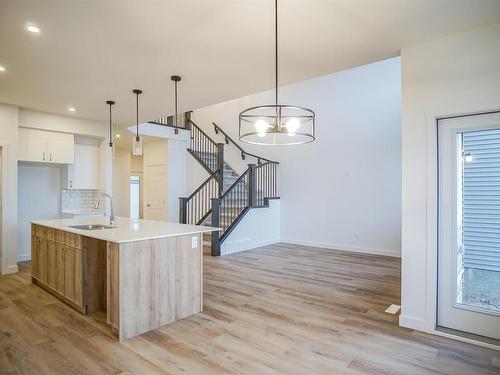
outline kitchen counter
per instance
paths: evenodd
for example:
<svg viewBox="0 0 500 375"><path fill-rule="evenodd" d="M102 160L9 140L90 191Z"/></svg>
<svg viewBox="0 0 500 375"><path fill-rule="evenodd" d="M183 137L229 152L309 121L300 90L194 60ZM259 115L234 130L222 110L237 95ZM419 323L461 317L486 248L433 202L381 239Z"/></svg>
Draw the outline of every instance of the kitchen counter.
<svg viewBox="0 0 500 375"><path fill-rule="evenodd" d="M91 230L70 228L75 225L109 225L109 217L83 217L72 219L40 220L32 221L32 281L82 314L87 314L99 311L106 311L106 320L113 334L122 341L202 311L203 307L203 233L220 230L218 228L118 217L112 228Z"/></svg>
<svg viewBox="0 0 500 375"><path fill-rule="evenodd" d="M112 229L86 230L70 228L75 225L96 224L109 225L109 217L81 217L83 218L67 219L37 220L30 222L33 224L51 228L101 240L120 244L123 243L179 236L205 233L219 230L218 228L174 223L168 222L139 219L132 219L124 217L117 217Z"/></svg>

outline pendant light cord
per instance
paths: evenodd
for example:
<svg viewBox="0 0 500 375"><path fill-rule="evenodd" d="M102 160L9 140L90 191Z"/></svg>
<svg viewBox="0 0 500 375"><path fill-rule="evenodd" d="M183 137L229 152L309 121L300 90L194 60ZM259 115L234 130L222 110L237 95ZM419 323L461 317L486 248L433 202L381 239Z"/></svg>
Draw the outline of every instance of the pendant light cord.
<svg viewBox="0 0 500 375"><path fill-rule="evenodd" d="M275 104L278 105L278 7L277 0L275 0L275 52L275 89L276 87L275 96Z"/></svg>
<svg viewBox="0 0 500 375"><path fill-rule="evenodd" d="M140 93L136 92L136 139L137 143L139 140L139 121L138 116L139 118L138 105L138 100L139 94Z"/></svg>
<svg viewBox="0 0 500 375"><path fill-rule="evenodd" d="M178 97L177 99L178 91L178 81L175 81L174 84L175 84L174 88L175 92L174 94L175 102L175 124L176 132L177 134L178 120Z"/></svg>
<svg viewBox="0 0 500 375"><path fill-rule="evenodd" d="M112 132L113 134L112 127L112 105L110 102L109 107L109 112L110 126L109 131L110 140L109 142L111 148L113 144L113 139Z"/></svg>

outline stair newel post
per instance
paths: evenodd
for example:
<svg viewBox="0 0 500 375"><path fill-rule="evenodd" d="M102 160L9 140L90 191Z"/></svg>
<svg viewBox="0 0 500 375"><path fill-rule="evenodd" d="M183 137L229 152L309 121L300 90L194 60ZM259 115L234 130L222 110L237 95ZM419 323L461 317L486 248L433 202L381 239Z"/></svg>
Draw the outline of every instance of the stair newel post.
<svg viewBox="0 0 500 375"><path fill-rule="evenodd" d="M256 165L254 164L248 164L249 171L248 178L248 205L251 207L257 206L257 200L256 179Z"/></svg>
<svg viewBox="0 0 500 375"><path fill-rule="evenodd" d="M220 227L220 206L221 198L212 198L211 201L212 205L211 222L211 226L216 227ZM215 231L211 233L211 248L212 256L220 256L220 231Z"/></svg>
<svg viewBox="0 0 500 375"><path fill-rule="evenodd" d="M187 224L187 214L188 198L184 197L180 197L179 200L179 223L186 224Z"/></svg>
<svg viewBox="0 0 500 375"><path fill-rule="evenodd" d="M218 172L217 178L218 184L218 195L219 199L223 194L224 182L224 143L217 143L216 146L217 146L216 165Z"/></svg>
<svg viewBox="0 0 500 375"><path fill-rule="evenodd" d="M184 128L188 130L191 130L191 123L190 123L192 111L189 111L184 113Z"/></svg>

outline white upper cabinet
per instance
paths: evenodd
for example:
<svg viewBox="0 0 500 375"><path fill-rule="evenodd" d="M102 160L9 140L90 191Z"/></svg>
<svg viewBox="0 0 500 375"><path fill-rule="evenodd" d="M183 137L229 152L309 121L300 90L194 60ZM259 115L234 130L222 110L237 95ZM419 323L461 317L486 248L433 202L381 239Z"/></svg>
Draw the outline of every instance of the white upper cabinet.
<svg viewBox="0 0 500 375"><path fill-rule="evenodd" d="M63 172L63 178L66 178L66 189L100 189L99 179L100 163L99 142L88 139L83 141L81 140L77 141L85 143L75 143L75 159L73 164L67 166L67 176L65 176Z"/></svg>
<svg viewBox="0 0 500 375"><path fill-rule="evenodd" d="M74 163L74 135L68 134L24 128L19 127L19 135L18 160L23 161L49 163L70 164Z"/></svg>

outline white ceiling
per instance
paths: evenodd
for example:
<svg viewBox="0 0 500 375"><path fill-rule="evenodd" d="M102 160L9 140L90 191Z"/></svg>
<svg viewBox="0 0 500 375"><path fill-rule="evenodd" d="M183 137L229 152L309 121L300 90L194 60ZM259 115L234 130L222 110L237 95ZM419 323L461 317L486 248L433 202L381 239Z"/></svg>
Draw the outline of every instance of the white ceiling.
<svg viewBox="0 0 500 375"><path fill-rule="evenodd" d="M131 92L134 87L143 89L140 108L140 121L151 120L173 112L173 90L169 75L178 74L183 77L180 87L180 110L189 110L268 89L274 85L273 48L273 0L234 1L197 0L161 1L61 0L57 1L37 0L0 0L0 64L8 70L0 74L0 102L65 115L71 104L78 109L74 116L92 119L107 120L106 99L117 100L113 115L119 125L124 126L135 123L135 99ZM306 1L280 0L280 83L285 84L396 56L402 47L472 28L500 21L500 1L477 0L459 1ZM40 26L41 34L28 34L24 28L28 21Z"/></svg>

